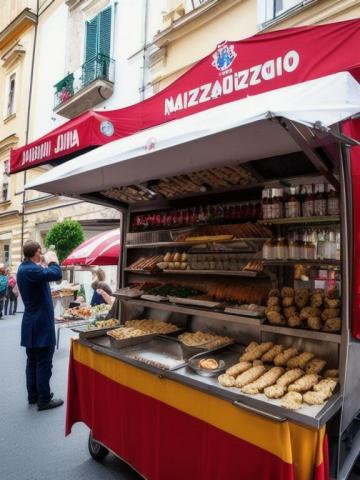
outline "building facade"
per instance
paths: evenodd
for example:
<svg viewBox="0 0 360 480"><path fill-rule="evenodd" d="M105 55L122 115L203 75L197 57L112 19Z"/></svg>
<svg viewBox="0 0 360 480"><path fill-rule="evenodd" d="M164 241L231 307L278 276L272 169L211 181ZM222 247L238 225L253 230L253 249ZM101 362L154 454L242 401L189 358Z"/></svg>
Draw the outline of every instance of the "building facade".
<svg viewBox="0 0 360 480"><path fill-rule="evenodd" d="M305 25L317 25L360 17L360 0L168 0L161 30L154 38L153 49L150 62L153 77L152 81L154 90L161 90L172 82L199 60L213 51L218 44L226 40L235 41L257 34L274 30Z"/></svg>
<svg viewBox="0 0 360 480"><path fill-rule="evenodd" d="M28 238L34 238L42 243L49 229L56 222L66 218L72 218L80 221L84 227L86 237L118 225L119 215L116 210L32 191L24 192L24 184L51 166L45 166L8 176L10 148L16 148L33 141L78 115L90 109L103 110L115 109L140 101L154 93L148 67L149 46L154 35L161 27L162 19L161 12L166 4L166 0L52 0L2 0L0 17L0 145L0 261L15 266L21 261L21 244Z"/></svg>

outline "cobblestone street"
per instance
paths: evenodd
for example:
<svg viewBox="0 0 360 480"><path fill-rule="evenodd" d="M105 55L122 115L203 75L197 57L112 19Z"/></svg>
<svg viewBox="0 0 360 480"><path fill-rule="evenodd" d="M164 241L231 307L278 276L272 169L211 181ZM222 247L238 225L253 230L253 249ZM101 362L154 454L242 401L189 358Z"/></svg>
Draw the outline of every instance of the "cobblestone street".
<svg viewBox="0 0 360 480"><path fill-rule="evenodd" d="M87 449L88 429L82 424L76 424L70 437L64 437L65 413L65 406L50 411L38 412L35 406L29 406L26 401L25 372L25 350L19 346L21 315L0 320L0 350L1 354L0 371L0 382L2 386L0 393L0 449L1 453L0 472L0 480L67 480L98 479L137 480L141 478L126 465L111 454L100 464L91 459ZM55 353L52 386L55 397L66 399L67 369L70 339L73 332L63 329L61 333L60 349Z"/></svg>

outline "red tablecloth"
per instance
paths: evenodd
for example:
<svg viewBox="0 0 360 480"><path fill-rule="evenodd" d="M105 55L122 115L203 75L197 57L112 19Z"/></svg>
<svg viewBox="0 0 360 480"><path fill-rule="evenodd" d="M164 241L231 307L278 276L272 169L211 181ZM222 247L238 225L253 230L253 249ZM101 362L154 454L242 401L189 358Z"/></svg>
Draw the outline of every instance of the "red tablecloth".
<svg viewBox="0 0 360 480"><path fill-rule="evenodd" d="M92 430L94 438L103 443L150 480L329 480L325 429L316 430L287 422L276 422L242 410L228 402L176 382L162 378L108 356L96 352L74 340L70 357L66 433L69 434L74 423L82 421Z"/></svg>

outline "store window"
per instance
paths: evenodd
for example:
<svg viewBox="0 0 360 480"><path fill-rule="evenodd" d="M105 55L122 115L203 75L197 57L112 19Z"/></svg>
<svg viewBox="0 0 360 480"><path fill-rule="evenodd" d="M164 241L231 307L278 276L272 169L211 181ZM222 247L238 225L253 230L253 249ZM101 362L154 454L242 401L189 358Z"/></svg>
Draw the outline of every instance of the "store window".
<svg viewBox="0 0 360 480"><path fill-rule="evenodd" d="M7 106L6 117L8 117L14 114L15 112L15 97L16 79L16 75L14 72L9 78L8 87L7 102Z"/></svg>
<svg viewBox="0 0 360 480"><path fill-rule="evenodd" d="M3 163L2 167L1 176L1 194L0 201L3 202L10 200L10 185L9 164L9 160L5 160Z"/></svg>
<svg viewBox="0 0 360 480"><path fill-rule="evenodd" d="M260 24L272 21L279 17L288 11L298 6L308 4L316 0L258 0L259 14L259 22Z"/></svg>

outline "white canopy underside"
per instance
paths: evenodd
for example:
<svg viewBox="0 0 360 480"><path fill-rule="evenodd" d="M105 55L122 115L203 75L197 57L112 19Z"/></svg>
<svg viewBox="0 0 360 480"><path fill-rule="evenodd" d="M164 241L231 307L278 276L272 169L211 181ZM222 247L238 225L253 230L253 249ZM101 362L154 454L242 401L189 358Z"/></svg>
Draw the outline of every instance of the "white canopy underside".
<svg viewBox="0 0 360 480"><path fill-rule="evenodd" d="M288 133L275 121L268 121L269 113L275 117L282 117L310 127L319 122L326 127L333 125L360 112L360 86L348 72L341 72L336 74L232 102L148 129L105 145L54 168L26 185L26 189L34 189L49 193L73 196L106 190L113 187L135 184L158 178L176 175L233 162L238 163L292 153L301 150Z"/></svg>

